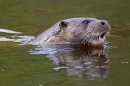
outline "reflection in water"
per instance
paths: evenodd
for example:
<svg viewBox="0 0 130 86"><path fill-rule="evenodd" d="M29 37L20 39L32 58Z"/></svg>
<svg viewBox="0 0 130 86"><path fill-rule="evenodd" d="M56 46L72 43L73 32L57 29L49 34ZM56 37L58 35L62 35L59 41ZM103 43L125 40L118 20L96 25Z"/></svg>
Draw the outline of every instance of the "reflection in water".
<svg viewBox="0 0 130 86"><path fill-rule="evenodd" d="M104 46L95 47L84 45L68 45L62 44L64 45L50 45L38 46L32 50L29 51L30 54L46 54L46 56L50 59L54 61L54 62L57 66L56 68L52 68L56 71L57 71L64 68L67 71L68 75L76 75L80 77L87 77L88 79L97 78L106 78L108 73L109 66L108 64L109 62L107 54L105 51ZM23 45L25 44L32 39L34 39L34 37L32 36L20 36L14 35L8 38L4 37L2 37L0 39L0 41L8 41L19 42ZM5 29L1 29L2 32L11 33L19 34L21 32L18 32L10 30Z"/></svg>
<svg viewBox="0 0 130 86"><path fill-rule="evenodd" d="M42 46L39 46L37 47L33 50L29 51L31 55L32 54L46 54L48 58L54 61L54 62L57 66L56 68L52 68L57 71L65 67L68 74L69 75L76 75L80 77L87 77L88 79L97 78L106 78L108 73L109 66L108 64L109 62L107 54L103 46L97 47L88 46L84 45L76 46L78 45L54 45L46 45Z"/></svg>

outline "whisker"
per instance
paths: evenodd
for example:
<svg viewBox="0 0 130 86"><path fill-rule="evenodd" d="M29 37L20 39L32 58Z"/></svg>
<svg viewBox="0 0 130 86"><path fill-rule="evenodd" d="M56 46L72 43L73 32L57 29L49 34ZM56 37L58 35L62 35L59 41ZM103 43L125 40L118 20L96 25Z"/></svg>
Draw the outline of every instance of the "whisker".
<svg viewBox="0 0 130 86"><path fill-rule="evenodd" d="M79 43L79 39L80 41L82 37L88 35L88 33L84 32L76 39L76 43Z"/></svg>
<svg viewBox="0 0 130 86"><path fill-rule="evenodd" d="M84 39L81 43L85 44L88 43L89 38L91 38L91 37L90 33L87 33L86 37Z"/></svg>

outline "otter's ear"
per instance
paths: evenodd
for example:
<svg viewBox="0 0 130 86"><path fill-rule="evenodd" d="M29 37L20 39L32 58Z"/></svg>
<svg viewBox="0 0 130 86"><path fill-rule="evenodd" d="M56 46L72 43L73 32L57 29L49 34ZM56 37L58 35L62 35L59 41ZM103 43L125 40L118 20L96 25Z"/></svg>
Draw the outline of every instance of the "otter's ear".
<svg viewBox="0 0 130 86"><path fill-rule="evenodd" d="M61 29L62 28L66 28L68 26L68 22L64 21L61 21L59 25Z"/></svg>

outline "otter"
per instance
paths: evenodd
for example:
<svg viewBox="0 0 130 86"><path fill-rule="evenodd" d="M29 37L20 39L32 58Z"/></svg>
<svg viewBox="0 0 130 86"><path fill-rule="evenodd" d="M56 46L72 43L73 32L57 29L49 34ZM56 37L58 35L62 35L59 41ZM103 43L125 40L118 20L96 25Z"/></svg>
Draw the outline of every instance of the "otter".
<svg viewBox="0 0 130 86"><path fill-rule="evenodd" d="M49 44L81 44L98 45L103 45L105 43L105 39L106 37L109 33L111 29L111 28L109 24L106 20L99 20L95 18L81 17L76 17L78 18L73 18L62 20L58 22L48 29L39 35L34 39L30 42L30 44L35 45Z"/></svg>

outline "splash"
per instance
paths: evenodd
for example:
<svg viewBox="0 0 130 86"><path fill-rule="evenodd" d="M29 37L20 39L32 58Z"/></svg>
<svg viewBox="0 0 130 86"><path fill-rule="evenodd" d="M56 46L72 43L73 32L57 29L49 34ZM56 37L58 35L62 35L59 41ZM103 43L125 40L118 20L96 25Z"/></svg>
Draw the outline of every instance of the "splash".
<svg viewBox="0 0 130 86"><path fill-rule="evenodd" d="M0 29L0 32L11 33L18 34L22 34L22 32L17 32L12 30L4 29Z"/></svg>
<svg viewBox="0 0 130 86"><path fill-rule="evenodd" d="M33 36L20 36L18 35L23 33L21 32L19 32L7 29L0 29L0 32L6 33L13 34L12 36L2 36L0 37L0 41L7 41L20 42L21 44L22 45L23 45L29 42L30 40L36 38Z"/></svg>

